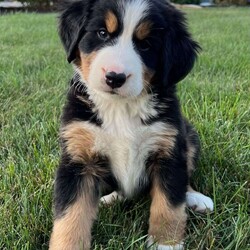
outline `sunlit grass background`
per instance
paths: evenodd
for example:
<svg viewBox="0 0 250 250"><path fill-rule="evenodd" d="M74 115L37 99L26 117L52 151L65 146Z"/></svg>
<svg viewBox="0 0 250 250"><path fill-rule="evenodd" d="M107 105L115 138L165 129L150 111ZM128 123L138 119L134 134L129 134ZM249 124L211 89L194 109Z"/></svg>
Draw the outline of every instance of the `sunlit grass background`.
<svg viewBox="0 0 250 250"><path fill-rule="evenodd" d="M59 156L58 133L60 115L72 69L66 62L65 55L56 32L56 14L16 14L0 16L0 249L47 249L52 223L52 201L53 179ZM209 215L197 215L189 211L188 231L186 238L186 249L232 249L245 250L250 249L250 222L249 218L250 208L249 190L250 170L250 78L250 8L227 8L219 9L213 8L201 10L186 10L191 32L203 49L193 71L179 86L179 95L181 100L183 111L196 127L201 137L203 151L193 180L197 189L212 197L215 203L215 211ZM149 201L140 201L130 205L118 203L111 207L101 209L93 231L93 249L143 249L147 226Z"/></svg>

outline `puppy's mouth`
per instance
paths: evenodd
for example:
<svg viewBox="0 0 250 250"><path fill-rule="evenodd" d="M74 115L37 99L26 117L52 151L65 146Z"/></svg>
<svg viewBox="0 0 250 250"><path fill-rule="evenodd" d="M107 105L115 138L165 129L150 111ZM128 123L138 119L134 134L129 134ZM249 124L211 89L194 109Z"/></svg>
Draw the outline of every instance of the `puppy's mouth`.
<svg viewBox="0 0 250 250"><path fill-rule="evenodd" d="M125 98L129 97L120 93L118 87L117 89L113 89L104 91L105 93L115 97L124 98Z"/></svg>
<svg viewBox="0 0 250 250"><path fill-rule="evenodd" d="M113 89L111 90L106 91L104 92L111 95L115 95L119 96L119 93L115 91L117 90Z"/></svg>

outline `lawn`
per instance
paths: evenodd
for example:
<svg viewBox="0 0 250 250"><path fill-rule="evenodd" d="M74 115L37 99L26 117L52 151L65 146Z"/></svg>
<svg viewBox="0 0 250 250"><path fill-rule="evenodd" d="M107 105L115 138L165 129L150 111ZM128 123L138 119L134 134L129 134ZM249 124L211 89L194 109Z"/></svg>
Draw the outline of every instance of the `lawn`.
<svg viewBox="0 0 250 250"><path fill-rule="evenodd" d="M55 14L17 14L0 16L0 221L0 249L32 250L47 249L52 223L52 201L53 179L59 156L58 133L60 114L67 89L67 83L71 76L72 70L65 60L65 55L57 35ZM250 53L249 38L250 8L230 8L220 9L212 8L199 10L186 10L191 32L203 49L193 71L179 86L178 92L181 100L183 112L197 128L202 141L202 153L197 170L193 179L197 189L212 197L215 203L215 211L208 215L195 214L189 211L188 232L186 238L186 249L208 249L245 250L250 249L250 193L250 77ZM141 201L130 204L117 203L112 207L102 208L93 231L93 249L143 249L146 232L149 201Z"/></svg>

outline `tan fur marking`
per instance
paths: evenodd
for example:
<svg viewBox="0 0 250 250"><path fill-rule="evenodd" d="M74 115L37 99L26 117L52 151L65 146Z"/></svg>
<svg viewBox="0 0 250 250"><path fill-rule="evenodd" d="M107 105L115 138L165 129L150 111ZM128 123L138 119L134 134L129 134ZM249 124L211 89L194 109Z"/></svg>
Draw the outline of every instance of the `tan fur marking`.
<svg viewBox="0 0 250 250"><path fill-rule="evenodd" d="M185 204L178 207L172 207L168 200L166 198L165 194L161 190L155 180L151 193L152 201L150 209L149 230L149 235L153 236L154 240L158 242L157 243L165 245L174 245L179 243L183 240L185 231L187 217L185 211Z"/></svg>
<svg viewBox="0 0 250 250"><path fill-rule="evenodd" d="M105 20L106 27L108 32L111 33L115 32L118 28L118 22L117 18L113 12L109 11L108 11L106 15Z"/></svg>
<svg viewBox="0 0 250 250"><path fill-rule="evenodd" d="M176 140L176 137L178 133L178 131L171 125L166 124L166 128L159 134L159 139L158 143L161 154L162 155L169 157L171 157L173 148L174 148Z"/></svg>
<svg viewBox="0 0 250 250"><path fill-rule="evenodd" d="M98 203L95 204L90 194L92 188L94 188L93 180L89 179L87 184L88 188L76 202L65 211L65 215L61 218L55 220L51 237L49 249L52 250L89 250L91 243L91 230L93 222L96 218L98 207Z"/></svg>
<svg viewBox="0 0 250 250"><path fill-rule="evenodd" d="M197 150L195 146L193 146L188 140L187 143L187 161L188 173L190 177L194 169L194 158Z"/></svg>
<svg viewBox="0 0 250 250"><path fill-rule="evenodd" d="M94 157L95 159L95 153L92 149L94 145L94 135L89 131L82 126L81 122L73 122L63 128L62 129L61 136L66 142L66 149L67 151L74 161L79 162L86 163L84 164L90 163L91 160L92 162Z"/></svg>
<svg viewBox="0 0 250 250"><path fill-rule="evenodd" d="M93 52L89 54L83 54L81 51L80 56L80 65L77 66L80 68L80 69L82 73L84 78L87 80L89 76L90 68L91 64L95 58L96 56L96 52Z"/></svg>
<svg viewBox="0 0 250 250"><path fill-rule="evenodd" d="M149 34L152 26L152 23L148 21L144 21L146 22L142 22L137 28L135 34L138 39L141 40L145 39Z"/></svg>

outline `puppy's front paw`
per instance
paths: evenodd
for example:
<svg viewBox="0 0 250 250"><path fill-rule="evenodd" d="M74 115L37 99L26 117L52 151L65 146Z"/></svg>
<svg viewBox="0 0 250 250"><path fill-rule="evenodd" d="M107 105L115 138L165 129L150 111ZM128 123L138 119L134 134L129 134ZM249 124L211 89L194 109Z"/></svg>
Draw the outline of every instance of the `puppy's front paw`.
<svg viewBox="0 0 250 250"><path fill-rule="evenodd" d="M147 240L147 249L150 250L184 250L184 244L182 243L177 244L173 245L169 245L157 244L158 243L153 241L153 237L151 236L149 236Z"/></svg>
<svg viewBox="0 0 250 250"><path fill-rule="evenodd" d="M213 211L213 206L214 208L213 202L211 198L202 194L198 192L187 192L186 194L186 198L187 206L191 208L195 211L197 212L204 213L208 211L209 212Z"/></svg>

